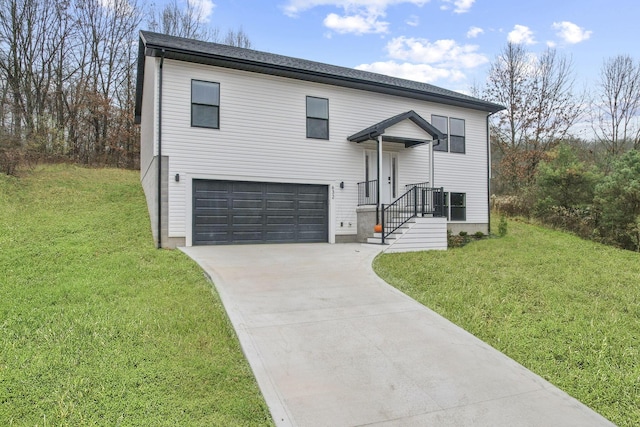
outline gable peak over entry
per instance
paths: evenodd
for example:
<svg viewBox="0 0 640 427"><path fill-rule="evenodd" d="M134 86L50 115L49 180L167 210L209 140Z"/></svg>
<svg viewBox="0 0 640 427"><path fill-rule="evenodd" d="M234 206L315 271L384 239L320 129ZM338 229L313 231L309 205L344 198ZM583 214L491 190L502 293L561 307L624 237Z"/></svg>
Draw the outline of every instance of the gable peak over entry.
<svg viewBox="0 0 640 427"><path fill-rule="evenodd" d="M447 137L431 124L414 111L410 110L384 120L366 128L348 137L348 140L358 143L371 140L376 140L381 135L384 142L403 143L407 148L430 142L430 140L425 139L407 138L395 136L384 136L387 129L405 120L410 120L428 134L434 142L443 140Z"/></svg>

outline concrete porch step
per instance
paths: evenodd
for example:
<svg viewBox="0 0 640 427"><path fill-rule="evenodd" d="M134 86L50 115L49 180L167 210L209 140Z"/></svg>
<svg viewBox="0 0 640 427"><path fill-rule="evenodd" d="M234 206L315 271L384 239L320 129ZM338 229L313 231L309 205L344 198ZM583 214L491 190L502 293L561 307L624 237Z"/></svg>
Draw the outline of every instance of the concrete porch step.
<svg viewBox="0 0 640 427"><path fill-rule="evenodd" d="M399 238L408 230L409 230L414 223L414 219L411 219L396 230L391 234L385 238L385 244L391 244ZM374 233L374 236L367 238L367 243L374 244L382 244L382 233Z"/></svg>

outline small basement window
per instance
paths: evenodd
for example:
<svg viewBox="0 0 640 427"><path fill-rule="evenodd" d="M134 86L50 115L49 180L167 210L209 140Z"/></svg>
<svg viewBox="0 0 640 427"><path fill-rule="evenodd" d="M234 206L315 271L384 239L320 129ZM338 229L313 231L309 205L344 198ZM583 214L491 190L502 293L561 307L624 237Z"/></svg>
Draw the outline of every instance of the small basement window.
<svg viewBox="0 0 640 427"><path fill-rule="evenodd" d="M329 139L329 112L328 99L309 96L307 96L306 100L307 134L307 138L322 139Z"/></svg>
<svg viewBox="0 0 640 427"><path fill-rule="evenodd" d="M452 221L466 221L466 193L450 193L450 217Z"/></svg>
<svg viewBox="0 0 640 427"><path fill-rule="evenodd" d="M191 127L201 127L219 129L219 113L220 83L195 80L191 80Z"/></svg>

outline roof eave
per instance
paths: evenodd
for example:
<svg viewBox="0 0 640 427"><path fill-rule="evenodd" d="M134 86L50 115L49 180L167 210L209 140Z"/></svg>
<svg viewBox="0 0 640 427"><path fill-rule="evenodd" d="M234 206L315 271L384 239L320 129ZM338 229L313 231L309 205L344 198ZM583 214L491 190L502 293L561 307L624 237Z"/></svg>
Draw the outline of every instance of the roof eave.
<svg viewBox="0 0 640 427"><path fill-rule="evenodd" d="M164 50L164 58L217 66L297 79L302 80L376 92L392 95L412 98L431 102L435 102L493 113L503 110L502 106L484 101L464 100L453 98L444 94L432 93L410 88L404 88L388 84L341 76L280 65L207 53L196 52L191 50L145 42L145 56L159 57Z"/></svg>

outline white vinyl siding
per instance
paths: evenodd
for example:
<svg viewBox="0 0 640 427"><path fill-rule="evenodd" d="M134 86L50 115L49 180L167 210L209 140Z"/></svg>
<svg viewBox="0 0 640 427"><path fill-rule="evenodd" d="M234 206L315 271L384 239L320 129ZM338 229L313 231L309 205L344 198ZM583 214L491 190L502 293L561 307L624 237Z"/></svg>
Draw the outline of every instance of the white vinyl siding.
<svg viewBox="0 0 640 427"><path fill-rule="evenodd" d="M322 184L331 186L329 200L335 234L356 234L357 183L364 180L364 149L376 149L374 142L356 143L347 141L347 137L371 125L412 109L427 120L434 114L459 117L467 121L467 156L457 156L453 159L435 156L435 178L437 186L445 186L447 190L467 193L467 220L481 222L487 218L486 175L486 157L485 114L470 110L365 91L248 72L169 60L164 60L163 119L163 155L169 156L169 177L181 174L180 182L169 179L169 237L182 237L188 234L188 177L237 180ZM213 133L208 129L190 127L190 85L192 79L220 82L220 96L220 130ZM429 143L406 149L402 144L384 143L383 150L398 152L398 188L401 192L405 184L429 181ZM307 96L328 99L331 104L331 131L328 140L306 139L306 102ZM410 121L397 126L413 133L412 137L430 138ZM339 182L345 182L344 188L339 187Z"/></svg>
<svg viewBox="0 0 640 427"><path fill-rule="evenodd" d="M487 182L488 176L486 126L486 113L470 110L463 110L464 114L455 113L451 115L465 120L465 155L436 152L434 154L434 179L436 187L444 187L446 192L465 193L466 213L466 222L474 224L486 224L488 220L488 191Z"/></svg>

